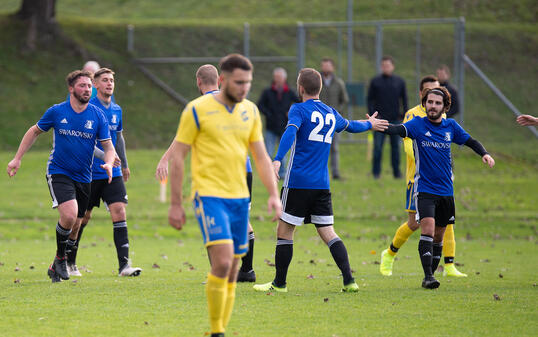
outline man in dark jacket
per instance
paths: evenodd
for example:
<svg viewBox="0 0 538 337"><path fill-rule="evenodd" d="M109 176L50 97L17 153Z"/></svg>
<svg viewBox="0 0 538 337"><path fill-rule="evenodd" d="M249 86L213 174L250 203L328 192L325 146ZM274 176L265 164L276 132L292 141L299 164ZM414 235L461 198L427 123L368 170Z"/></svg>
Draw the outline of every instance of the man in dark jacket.
<svg viewBox="0 0 538 337"><path fill-rule="evenodd" d="M287 74L284 68L279 67L274 69L273 74L273 80L272 85L264 90L257 104L260 111L266 118L266 128L264 134L264 139L268 154L273 158L276 154L280 139L284 131L288 121L288 113L289 109L293 103L299 102L299 99L294 91L288 87L286 82ZM286 171L285 158L283 160L279 174L282 180Z"/></svg>
<svg viewBox="0 0 538 337"><path fill-rule="evenodd" d="M323 83L320 95L320 100L324 103L336 109L340 114L344 115L344 109L348 102L349 101L347 92L344 81L336 76L334 73L334 61L328 57L321 60L321 72ZM331 172L333 179L339 179L341 178L339 170L339 134L335 133L331 142L330 157L330 162Z"/></svg>
<svg viewBox="0 0 538 337"><path fill-rule="evenodd" d="M383 56L381 64L381 74L373 78L370 83L367 100L368 104L368 110L370 115L377 111L380 119L388 120L392 124L398 124L402 121L404 114L408 109L406 86L404 80L400 77L393 74L394 70L393 58L389 56ZM373 168L372 170L374 178L379 178L381 171L382 150L384 142L385 134L380 132L374 132L374 145ZM391 158L394 178L401 178L399 145L401 140L393 135L390 135L391 147Z"/></svg>
<svg viewBox="0 0 538 337"><path fill-rule="evenodd" d="M437 70L437 76L439 80L441 86L446 87L449 92L451 96L451 105L449 111L446 113L448 118L453 118L459 111L458 91L449 83L450 75L450 70L448 66L444 65L439 66Z"/></svg>

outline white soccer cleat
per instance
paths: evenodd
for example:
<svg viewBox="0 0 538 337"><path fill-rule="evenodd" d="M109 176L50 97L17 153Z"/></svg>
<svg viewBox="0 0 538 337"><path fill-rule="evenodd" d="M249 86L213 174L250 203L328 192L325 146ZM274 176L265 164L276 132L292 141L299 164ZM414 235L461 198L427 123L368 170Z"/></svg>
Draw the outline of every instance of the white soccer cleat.
<svg viewBox="0 0 538 337"><path fill-rule="evenodd" d="M118 276L122 277L126 277L133 276L133 277L141 275L142 269L137 267L132 267L130 266L132 265L128 264L119 272Z"/></svg>
<svg viewBox="0 0 538 337"><path fill-rule="evenodd" d="M69 276L76 276L81 277L82 275L78 269L77 265L74 262L73 264L67 263L67 269Z"/></svg>

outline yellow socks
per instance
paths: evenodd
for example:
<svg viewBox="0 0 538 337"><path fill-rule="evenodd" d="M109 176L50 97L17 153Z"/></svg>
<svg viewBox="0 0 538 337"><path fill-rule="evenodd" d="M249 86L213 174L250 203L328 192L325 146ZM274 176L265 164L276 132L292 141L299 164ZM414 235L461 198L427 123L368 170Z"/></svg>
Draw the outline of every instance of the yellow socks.
<svg viewBox="0 0 538 337"><path fill-rule="evenodd" d="M450 224L449 223L446 228L443 239L443 254L445 262L445 264L454 262L454 260L456 248L455 236L454 231L454 225Z"/></svg>
<svg viewBox="0 0 538 337"><path fill-rule="evenodd" d="M398 228L396 232L390 247L388 250L388 254L392 256L395 256L398 250L408 239L413 233L414 231L410 229L407 222L405 222Z"/></svg>
<svg viewBox="0 0 538 337"><path fill-rule="evenodd" d="M236 287L237 282L232 282L234 283L228 283L227 286L227 297L225 303L224 311L223 316L223 324L224 328L226 328L230 320L233 309L235 299Z"/></svg>
<svg viewBox="0 0 538 337"><path fill-rule="evenodd" d="M222 333L225 331L224 326L224 320L225 308L227 300L227 278L220 278L209 273L208 276L206 286L206 291L211 332L214 333Z"/></svg>

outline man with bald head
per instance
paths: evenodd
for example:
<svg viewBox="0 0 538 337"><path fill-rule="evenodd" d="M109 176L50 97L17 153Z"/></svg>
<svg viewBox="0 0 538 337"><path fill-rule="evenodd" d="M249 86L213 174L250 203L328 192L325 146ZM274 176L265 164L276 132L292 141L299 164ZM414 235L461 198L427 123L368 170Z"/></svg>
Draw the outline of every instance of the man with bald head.
<svg viewBox="0 0 538 337"><path fill-rule="evenodd" d="M267 151L271 157L276 155L276 148L288 122L288 112L292 104L299 102L299 99L294 91L289 88L287 84L287 74L284 68L278 67L273 70L273 80L271 86L267 88L263 91L257 104L260 111L266 118L266 122L264 136L264 140ZM286 165L284 158L282 164L279 174L280 177L284 178Z"/></svg>

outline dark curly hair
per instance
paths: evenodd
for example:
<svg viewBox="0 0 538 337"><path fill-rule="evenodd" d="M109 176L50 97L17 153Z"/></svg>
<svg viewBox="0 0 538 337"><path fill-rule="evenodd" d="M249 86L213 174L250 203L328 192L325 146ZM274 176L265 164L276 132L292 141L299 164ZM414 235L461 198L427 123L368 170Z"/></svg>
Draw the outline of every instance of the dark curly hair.
<svg viewBox="0 0 538 337"><path fill-rule="evenodd" d="M428 89L425 93L422 99L422 104L425 108L426 104L427 98L429 94L435 94L443 97L443 112L445 113L449 111L451 104L451 96L447 89L444 87L437 87L432 89Z"/></svg>

